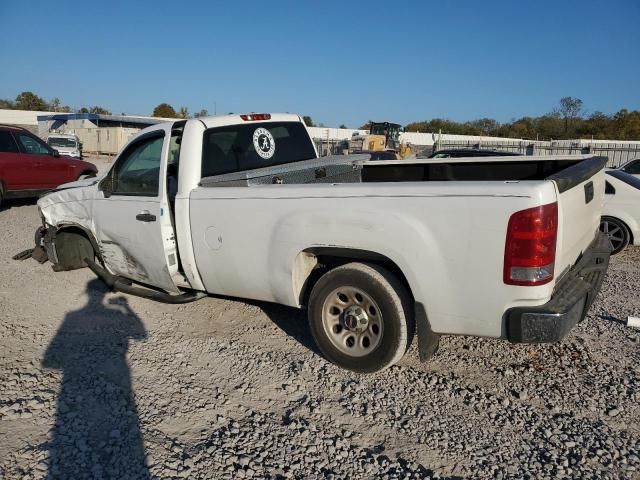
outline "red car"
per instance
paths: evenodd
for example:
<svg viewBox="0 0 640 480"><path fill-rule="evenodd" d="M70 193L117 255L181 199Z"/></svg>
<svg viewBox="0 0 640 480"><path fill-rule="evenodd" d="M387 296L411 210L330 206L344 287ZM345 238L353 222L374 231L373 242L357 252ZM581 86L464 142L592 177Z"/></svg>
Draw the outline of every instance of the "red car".
<svg viewBox="0 0 640 480"><path fill-rule="evenodd" d="M36 136L25 129L18 127L0 125L0 205L3 199L32 197L36 197L43 192L54 188L62 184L84 178L97 175L97 167L92 163L61 155Z"/></svg>

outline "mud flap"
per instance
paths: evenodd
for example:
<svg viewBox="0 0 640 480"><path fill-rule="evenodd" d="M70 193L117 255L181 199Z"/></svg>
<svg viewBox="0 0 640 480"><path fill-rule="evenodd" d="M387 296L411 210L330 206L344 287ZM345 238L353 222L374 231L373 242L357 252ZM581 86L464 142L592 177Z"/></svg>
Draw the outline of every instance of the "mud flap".
<svg viewBox="0 0 640 480"><path fill-rule="evenodd" d="M32 258L41 264L46 263L44 262L48 261L48 256L45 250L42 246L36 246L33 250L31 256Z"/></svg>
<svg viewBox="0 0 640 480"><path fill-rule="evenodd" d="M420 361L424 362L430 359L437 352L439 345L440 335L432 331L423 304L416 302L415 307L415 318L417 327L418 339L418 348Z"/></svg>
<svg viewBox="0 0 640 480"><path fill-rule="evenodd" d="M28 249L17 254L12 257L13 260L22 261L32 257L32 252L33 254L34 249Z"/></svg>
<svg viewBox="0 0 640 480"><path fill-rule="evenodd" d="M45 263L48 259L48 255L42 246L36 246L35 248L26 250L21 252L17 254L12 257L13 260L22 261L32 258L41 264Z"/></svg>

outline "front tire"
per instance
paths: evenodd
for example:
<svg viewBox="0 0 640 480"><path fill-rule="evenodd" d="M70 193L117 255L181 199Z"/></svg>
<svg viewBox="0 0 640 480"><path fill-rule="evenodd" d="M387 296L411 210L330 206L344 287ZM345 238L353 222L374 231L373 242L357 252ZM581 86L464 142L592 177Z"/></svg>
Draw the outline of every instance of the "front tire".
<svg viewBox="0 0 640 480"><path fill-rule="evenodd" d="M630 234L628 228L623 222L616 218L607 216L602 216L600 224L600 231L606 234L611 242L613 247L611 254L614 255L625 249L629 243L630 239Z"/></svg>
<svg viewBox="0 0 640 480"><path fill-rule="evenodd" d="M370 373L382 370L398 362L403 356L410 345L415 331L412 299L407 289L393 273L379 266L371 264L350 263L331 270L320 278L311 291L308 308L308 318L312 334L321 353L331 362L343 368L360 373Z"/></svg>

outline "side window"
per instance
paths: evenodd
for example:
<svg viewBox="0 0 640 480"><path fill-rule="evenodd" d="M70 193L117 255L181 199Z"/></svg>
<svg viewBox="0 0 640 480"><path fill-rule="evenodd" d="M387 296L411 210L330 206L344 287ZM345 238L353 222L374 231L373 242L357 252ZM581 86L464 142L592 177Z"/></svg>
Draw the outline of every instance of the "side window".
<svg viewBox="0 0 640 480"><path fill-rule="evenodd" d="M0 131L0 152L13 153L18 153L19 151L17 146L13 137L9 131Z"/></svg>
<svg viewBox="0 0 640 480"><path fill-rule="evenodd" d="M633 161L626 165L623 170L628 173L631 174L640 174L640 159Z"/></svg>
<svg viewBox="0 0 640 480"><path fill-rule="evenodd" d="M157 196L159 189L159 179L162 150L164 137L155 137L143 140L129 147L118 161L112 173L112 194L118 195Z"/></svg>
<svg viewBox="0 0 640 480"><path fill-rule="evenodd" d="M21 146L24 153L31 154L49 155L52 153L45 144L34 137L29 135L20 133L16 135L17 139Z"/></svg>
<svg viewBox="0 0 640 480"><path fill-rule="evenodd" d="M616 191L614 187L607 181L605 183L605 194L612 195L614 195Z"/></svg>

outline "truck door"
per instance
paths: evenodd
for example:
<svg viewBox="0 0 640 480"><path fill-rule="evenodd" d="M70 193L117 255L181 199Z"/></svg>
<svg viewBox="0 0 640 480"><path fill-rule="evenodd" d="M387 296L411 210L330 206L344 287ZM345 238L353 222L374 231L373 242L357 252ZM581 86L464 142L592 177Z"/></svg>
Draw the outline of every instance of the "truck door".
<svg viewBox="0 0 640 480"><path fill-rule="evenodd" d="M171 130L167 126L141 135L129 144L119 156L107 176L101 181L99 188L102 193L94 202L94 214L95 230L105 265L112 273L171 292L179 291L172 278L178 267L175 237L168 204L166 180L167 155Z"/></svg>

